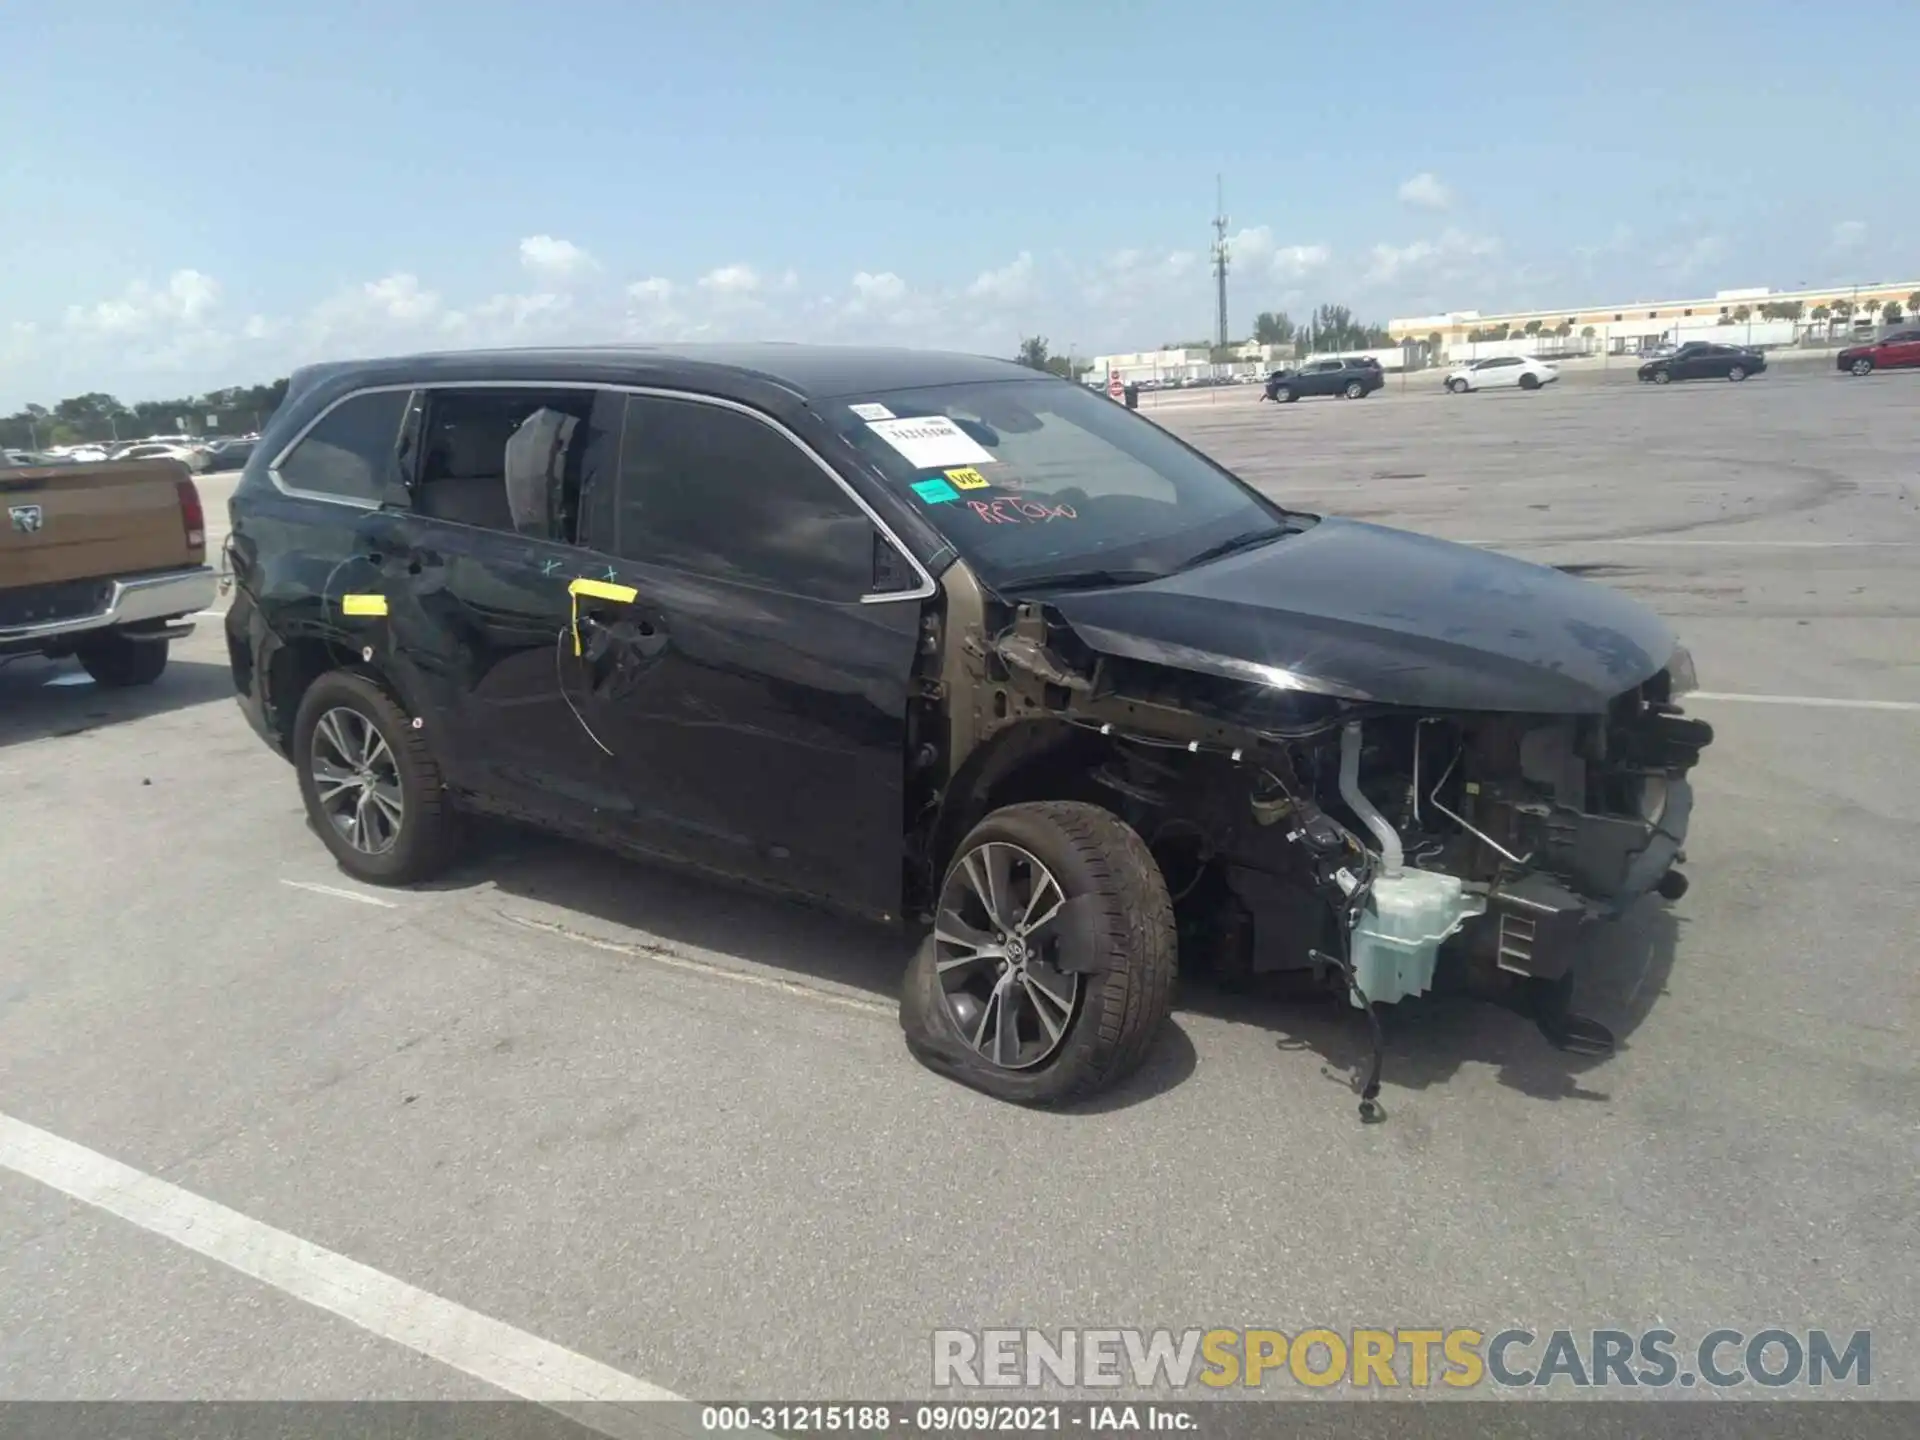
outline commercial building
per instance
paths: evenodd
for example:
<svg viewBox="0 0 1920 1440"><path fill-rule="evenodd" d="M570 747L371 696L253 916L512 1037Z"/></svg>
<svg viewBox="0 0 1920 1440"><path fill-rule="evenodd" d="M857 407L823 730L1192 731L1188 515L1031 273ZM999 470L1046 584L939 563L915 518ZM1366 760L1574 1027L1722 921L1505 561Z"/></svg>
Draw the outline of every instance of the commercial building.
<svg viewBox="0 0 1920 1440"><path fill-rule="evenodd" d="M1777 345L1845 338L1920 311L1920 279L1800 290L1730 289L1699 299L1640 301L1574 308L1485 314L1473 310L1391 319L1386 328L1403 345L1424 344L1449 360L1526 352L1542 354L1632 354L1658 346L1701 340L1732 340L1742 344Z"/></svg>

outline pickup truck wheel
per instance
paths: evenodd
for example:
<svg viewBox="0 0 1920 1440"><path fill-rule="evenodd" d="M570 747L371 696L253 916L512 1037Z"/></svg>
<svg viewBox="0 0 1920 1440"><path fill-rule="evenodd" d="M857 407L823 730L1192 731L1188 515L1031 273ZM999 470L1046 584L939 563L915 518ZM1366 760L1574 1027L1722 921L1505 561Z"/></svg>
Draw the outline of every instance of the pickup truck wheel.
<svg viewBox="0 0 1920 1440"><path fill-rule="evenodd" d="M1170 1011L1178 963L1173 909L1161 871L1137 833L1106 809L1080 802L1041 802L1006 807L988 816L959 845L941 887L934 927L909 969L899 1015L909 1050L923 1063L995 1098L1032 1106L1059 1105L1087 1098L1120 1082L1142 1064ZM1091 972L1063 967L1076 946Z"/></svg>
<svg viewBox="0 0 1920 1440"><path fill-rule="evenodd" d="M293 735L299 785L309 818L343 870L366 883L404 886L433 876L449 863L454 849L455 819L438 762L426 737L384 689L366 675L336 670L320 677L307 690L296 716Z"/></svg>
<svg viewBox="0 0 1920 1440"><path fill-rule="evenodd" d="M163 639L146 641L134 640L118 633L110 633L77 648L76 656L87 673L100 685L112 688L131 688L153 684L165 670L169 656L169 643Z"/></svg>

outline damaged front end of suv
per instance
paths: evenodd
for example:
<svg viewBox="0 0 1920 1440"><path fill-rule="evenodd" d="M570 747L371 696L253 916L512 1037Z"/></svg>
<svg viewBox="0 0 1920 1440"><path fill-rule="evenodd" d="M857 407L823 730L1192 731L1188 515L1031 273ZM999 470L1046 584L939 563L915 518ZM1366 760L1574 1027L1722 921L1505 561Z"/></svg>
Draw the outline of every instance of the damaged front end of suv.
<svg viewBox="0 0 1920 1440"><path fill-rule="evenodd" d="M1226 984L1277 971L1307 972L1343 993L1373 1024L1376 1058L1362 1090L1362 1116L1377 1119L1382 1040L1375 1008L1432 990L1438 977L1525 1011L1556 1046L1595 1055L1613 1048L1607 1028L1571 1009L1572 986L1588 933L1649 894L1678 898L1694 767L1713 733L1677 703L1695 683L1690 655L1657 617L1622 595L1543 567L1382 527L1295 516L1296 532L1249 553L1151 583L1000 595L956 570L927 634L925 789L924 857L951 855L967 819L1031 797L1072 797L1116 814L1144 841L1168 887L1182 968L1204 968ZM941 1025L930 1003L914 1013L909 985L909 1038L922 1057L969 1080L966 1025ZM919 884L938 932L939 877L929 868ZM1098 937L1076 948L1097 971Z"/></svg>

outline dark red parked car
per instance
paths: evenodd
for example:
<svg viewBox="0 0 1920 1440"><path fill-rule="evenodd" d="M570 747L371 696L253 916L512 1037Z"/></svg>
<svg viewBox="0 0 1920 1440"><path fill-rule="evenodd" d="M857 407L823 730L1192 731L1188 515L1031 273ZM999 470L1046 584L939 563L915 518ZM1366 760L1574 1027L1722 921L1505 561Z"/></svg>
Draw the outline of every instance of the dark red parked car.
<svg viewBox="0 0 1920 1440"><path fill-rule="evenodd" d="M1836 358L1837 369L1863 377L1877 369L1912 368L1920 366L1920 328L1909 328L1897 331L1871 343L1842 350Z"/></svg>

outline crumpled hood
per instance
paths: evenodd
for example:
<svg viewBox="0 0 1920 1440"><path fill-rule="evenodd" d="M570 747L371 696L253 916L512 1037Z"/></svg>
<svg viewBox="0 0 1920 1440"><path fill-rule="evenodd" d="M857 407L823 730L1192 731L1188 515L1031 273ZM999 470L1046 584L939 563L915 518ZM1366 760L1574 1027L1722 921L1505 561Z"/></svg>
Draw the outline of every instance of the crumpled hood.
<svg viewBox="0 0 1920 1440"><path fill-rule="evenodd" d="M1374 525L1330 518L1256 550L1143 584L1051 596L1048 602L1083 641L1097 651L1290 688L1425 708L1543 713L1594 713L1668 664L1676 636L1652 610L1610 588L1486 550Z"/></svg>

